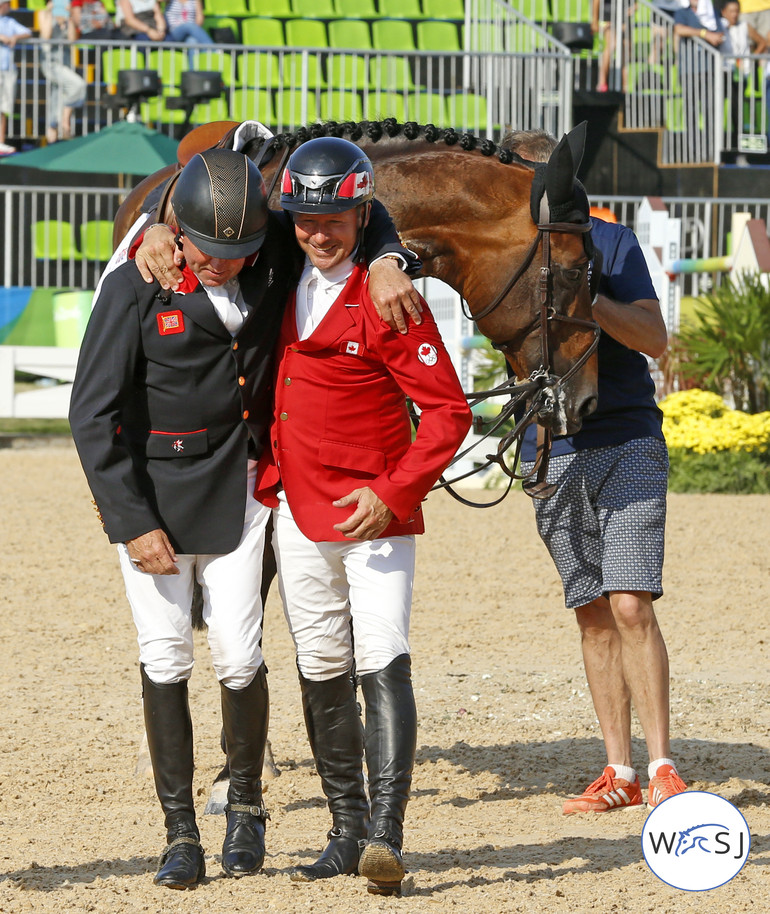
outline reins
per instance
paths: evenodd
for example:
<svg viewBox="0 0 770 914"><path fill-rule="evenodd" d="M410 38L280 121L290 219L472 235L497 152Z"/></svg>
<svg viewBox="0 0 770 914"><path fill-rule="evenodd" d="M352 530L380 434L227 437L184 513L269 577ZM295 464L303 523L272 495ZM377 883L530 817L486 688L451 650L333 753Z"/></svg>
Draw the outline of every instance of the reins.
<svg viewBox="0 0 770 914"><path fill-rule="evenodd" d="M502 302L531 265L538 248L542 245L542 258L539 283L540 302L538 314L530 324L511 339L501 342L492 341L492 347L503 353L521 337L525 337L536 329L540 330L541 366L524 382L511 379L489 390L466 394L470 407L492 397L509 394L509 400L502 407L483 437L455 456L449 467L454 465L478 447L514 415L522 400L531 396L531 401L522 416L500 440L495 454L487 454L483 464L448 481L442 476L432 490L443 489L464 505L474 507L489 507L499 504L509 493L515 480L521 480L523 490L532 498L549 498L557 487L546 482L552 441L551 429L538 427L537 457L531 472L521 475L516 473L526 428L539 415L552 413L560 390L585 364L597 349L600 331L596 321L559 314L554 307L553 296L550 237L552 232L579 234L590 232L591 222L582 223L546 222L537 224L537 233L523 259L499 294L477 314L471 315L463 301L463 311L467 319L476 322L491 314ZM586 350L560 378L551 374L552 335L549 331L550 321L559 321L592 330L595 336ZM451 486L488 468L496 464L508 478L506 489L500 497L490 502L473 502L459 495ZM504 454L515 444L516 448L512 468L504 461Z"/></svg>

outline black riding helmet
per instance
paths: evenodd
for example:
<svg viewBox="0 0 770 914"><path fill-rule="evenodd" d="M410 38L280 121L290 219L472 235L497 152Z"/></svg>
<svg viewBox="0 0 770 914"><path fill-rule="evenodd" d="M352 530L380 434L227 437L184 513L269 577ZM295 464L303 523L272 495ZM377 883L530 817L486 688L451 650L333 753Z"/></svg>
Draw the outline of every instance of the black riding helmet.
<svg viewBox="0 0 770 914"><path fill-rule="evenodd" d="M209 256L227 259L237 259L250 256L261 247L267 228L268 213L265 184L258 168L249 158L239 152L225 149L211 149L194 156L182 170L173 192L172 205L179 227L195 246Z"/></svg>
<svg viewBox="0 0 770 914"><path fill-rule="evenodd" d="M339 213L370 202L374 194L374 176L371 162L358 146L347 140L334 137L322 137L308 141L297 148L290 157L283 175L281 199L281 207L286 211L316 214Z"/></svg>

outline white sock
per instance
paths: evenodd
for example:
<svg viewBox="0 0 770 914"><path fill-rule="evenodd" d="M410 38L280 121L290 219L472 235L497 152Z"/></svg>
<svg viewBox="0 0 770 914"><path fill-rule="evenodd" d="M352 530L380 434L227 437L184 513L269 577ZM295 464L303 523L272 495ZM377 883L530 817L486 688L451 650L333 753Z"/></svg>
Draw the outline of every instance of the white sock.
<svg viewBox="0 0 770 914"><path fill-rule="evenodd" d="M660 758L650 762L648 766L648 775L650 779L656 776L659 768L664 765L670 765L676 772L676 766L673 760L666 758Z"/></svg>
<svg viewBox="0 0 770 914"><path fill-rule="evenodd" d="M617 777L624 779L630 783L632 783L636 780L637 774L635 768L628 766L613 763L609 763L609 766L613 768Z"/></svg>

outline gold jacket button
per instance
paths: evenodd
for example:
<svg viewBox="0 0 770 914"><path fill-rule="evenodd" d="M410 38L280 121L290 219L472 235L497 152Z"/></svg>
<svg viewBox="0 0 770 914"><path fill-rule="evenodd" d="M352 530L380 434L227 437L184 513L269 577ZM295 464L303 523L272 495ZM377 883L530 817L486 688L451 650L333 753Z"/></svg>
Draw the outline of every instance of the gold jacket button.
<svg viewBox="0 0 770 914"><path fill-rule="evenodd" d="M288 418L288 413L286 412L282 412L280 415L280 419L283 421L287 420Z"/></svg>
<svg viewBox="0 0 770 914"><path fill-rule="evenodd" d="M245 377L241 376L238 379L238 383L240 386L244 386L246 382L246 381Z"/></svg>
<svg viewBox="0 0 770 914"><path fill-rule="evenodd" d="M287 386L291 385L292 381L293 380L289 377L286 377L284 380L284 384Z"/></svg>
<svg viewBox="0 0 770 914"><path fill-rule="evenodd" d="M243 418L244 420L248 419L249 415L250 415L249 410L244 410L243 413Z"/></svg>
<svg viewBox="0 0 770 914"><path fill-rule="evenodd" d="M237 341L235 342L234 342L232 347L233 351L237 350L239 347L239 345Z"/></svg>

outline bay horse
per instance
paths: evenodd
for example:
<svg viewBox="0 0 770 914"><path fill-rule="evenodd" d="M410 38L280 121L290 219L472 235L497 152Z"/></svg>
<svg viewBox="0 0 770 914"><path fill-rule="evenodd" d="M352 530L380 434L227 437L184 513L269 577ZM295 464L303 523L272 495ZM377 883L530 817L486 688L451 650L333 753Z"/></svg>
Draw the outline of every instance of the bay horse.
<svg viewBox="0 0 770 914"><path fill-rule="evenodd" d="M591 319L588 267L592 251L587 197L576 177L586 130L583 124L562 139L545 166L529 162L490 141L444 129L387 119L381 122L315 124L260 144L254 156L268 186L273 188L270 204L279 209L279 182L272 181L294 147L317 136L342 136L358 144L373 162L377 197L387 207L404 244L419 256L423 265L419 275L437 277L461 294L478 328L503 353L520 382L537 374L549 394L536 418L554 434L572 434L579 429L582 418L595 408L597 360L593 350L597 327ZM115 220L115 238L121 240L143 208L148 195L171 177L180 166L168 166L143 180L122 203ZM180 145L192 155L192 132ZM160 220L173 223L173 212L167 207ZM216 143L205 129L206 144L197 152Z"/></svg>
<svg viewBox="0 0 770 914"><path fill-rule="evenodd" d="M597 391L596 326L591 317L588 267L592 253L588 201L576 177L585 137L584 124L562 139L545 166L525 161L511 151L468 134L387 119L381 122L318 124L274 137L269 143L242 150L255 159L271 192L270 204L279 209L279 173L295 146L319 136L342 136L358 144L374 164L376 197L387 207L402 240L423 261L420 275L435 277L447 283L463 297L478 328L503 353L519 381L538 377L541 391L551 392L535 416L552 434L571 434L579 429L582 418L595 408ZM114 244L122 240L155 191L180 170L173 164L144 179L126 198L115 217ZM217 142L230 124L200 128L180 143L181 163ZM206 812L223 812L229 771L226 765L215 783ZM173 224L173 214L166 194L157 220ZM277 773L268 742L266 772ZM263 594L273 576L263 575ZM147 758L136 767L146 769Z"/></svg>

